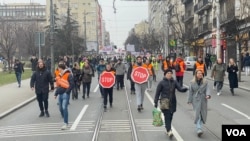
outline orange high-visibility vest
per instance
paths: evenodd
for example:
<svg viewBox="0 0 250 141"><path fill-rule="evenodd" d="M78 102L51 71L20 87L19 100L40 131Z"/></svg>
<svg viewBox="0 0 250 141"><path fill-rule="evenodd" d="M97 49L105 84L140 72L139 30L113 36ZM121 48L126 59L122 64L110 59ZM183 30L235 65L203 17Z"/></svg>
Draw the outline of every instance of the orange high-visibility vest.
<svg viewBox="0 0 250 141"><path fill-rule="evenodd" d="M201 70L204 75L204 69L205 65L204 67L205 64L204 63L200 64L201 63L196 62L195 66L196 64L196 70Z"/></svg>
<svg viewBox="0 0 250 141"><path fill-rule="evenodd" d="M152 64L148 64L150 65L146 65L149 73L151 77L153 75L152 68L153 68Z"/></svg>
<svg viewBox="0 0 250 141"><path fill-rule="evenodd" d="M68 89L70 85L68 81L68 76L69 78L70 73L66 72L68 73L66 73L61 76L62 75L58 75L56 78L56 85L63 88Z"/></svg>

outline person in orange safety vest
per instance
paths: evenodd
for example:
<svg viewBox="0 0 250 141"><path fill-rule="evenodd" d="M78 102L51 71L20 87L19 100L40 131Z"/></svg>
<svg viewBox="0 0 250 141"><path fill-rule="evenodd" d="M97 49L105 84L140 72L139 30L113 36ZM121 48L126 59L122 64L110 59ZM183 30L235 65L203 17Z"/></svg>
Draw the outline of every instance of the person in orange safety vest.
<svg viewBox="0 0 250 141"><path fill-rule="evenodd" d="M207 76L207 68L205 64L202 59L202 57L198 57L198 59L194 65L193 71L193 75L195 75L195 71L197 70L201 70L203 74L203 76Z"/></svg>

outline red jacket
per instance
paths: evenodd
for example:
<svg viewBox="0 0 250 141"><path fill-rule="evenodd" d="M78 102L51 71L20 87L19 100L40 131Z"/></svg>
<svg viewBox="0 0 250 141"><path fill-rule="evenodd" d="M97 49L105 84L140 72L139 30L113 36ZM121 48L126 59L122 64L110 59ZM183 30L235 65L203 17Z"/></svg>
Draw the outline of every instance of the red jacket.
<svg viewBox="0 0 250 141"><path fill-rule="evenodd" d="M186 66L183 59L179 57L177 58L176 59L176 60L174 64L175 65L177 63L179 63L181 68L181 71L177 72L176 71L176 76L184 76L184 73L186 69Z"/></svg>

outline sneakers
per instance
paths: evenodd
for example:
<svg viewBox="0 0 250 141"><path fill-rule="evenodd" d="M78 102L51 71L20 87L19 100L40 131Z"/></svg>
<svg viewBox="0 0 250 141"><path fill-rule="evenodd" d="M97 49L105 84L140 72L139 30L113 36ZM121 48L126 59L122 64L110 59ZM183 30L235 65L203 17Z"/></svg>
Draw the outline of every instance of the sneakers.
<svg viewBox="0 0 250 141"><path fill-rule="evenodd" d="M44 116L44 112L41 112L39 116L39 117L43 117Z"/></svg>
<svg viewBox="0 0 250 141"><path fill-rule="evenodd" d="M169 137L171 140L173 136L172 130L171 129L168 133L166 130L166 133Z"/></svg>
<svg viewBox="0 0 250 141"><path fill-rule="evenodd" d="M50 117L50 115L48 111L45 111L45 115L46 117Z"/></svg>
<svg viewBox="0 0 250 141"><path fill-rule="evenodd" d="M203 132L202 130L198 130L197 132L197 136L200 137L202 137L200 136L204 133Z"/></svg>
<svg viewBox="0 0 250 141"><path fill-rule="evenodd" d="M68 124L65 123L61 128L61 130L66 130L68 128Z"/></svg>
<svg viewBox="0 0 250 141"><path fill-rule="evenodd" d="M220 94L221 96L221 92L217 92L218 97Z"/></svg>

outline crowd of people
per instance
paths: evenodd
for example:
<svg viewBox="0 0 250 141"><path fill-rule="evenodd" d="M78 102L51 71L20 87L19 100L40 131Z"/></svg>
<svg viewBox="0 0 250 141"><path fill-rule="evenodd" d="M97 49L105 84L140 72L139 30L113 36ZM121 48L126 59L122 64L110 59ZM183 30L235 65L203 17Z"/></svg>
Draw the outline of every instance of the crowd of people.
<svg viewBox="0 0 250 141"><path fill-rule="evenodd" d="M194 65L193 74L193 80L191 80L188 88L184 87L183 83L184 73L187 67L181 54L174 58L167 56L166 58L159 60L159 57L133 56L133 55L124 57L128 65L123 64L123 58L111 58L105 59L99 56L92 56L82 57L74 62L67 56L62 57L58 60L57 67L54 72L51 73L49 59L46 60L38 59L34 56L31 57L32 77L31 75L30 85L31 89L35 91L40 111L39 117L50 117L48 109L48 104L49 92L54 91L54 96L58 101L59 110L63 119L64 125L60 128L64 130L68 128L68 108L70 97L74 100L78 100L81 88L82 88L82 99L84 100L91 97L90 91L93 77L95 77L99 81L101 73L110 72L115 75L115 85L109 88L104 88L99 84L100 95L103 99L103 107L105 113L108 108L108 104L111 109L113 106L113 90L122 91L124 87L124 77L126 76L130 83L130 95L136 95L137 112L141 113L144 109L144 96L146 91L152 92L153 83L157 82L157 86L155 91L154 104L154 108L160 108L164 115L166 134L171 138L173 137L173 133L171 127L173 116L176 111L177 105L175 91L177 90L182 93L189 92L187 103L192 105L195 112L195 117L194 122L196 125L196 130L199 137L203 134L202 125L205 124L207 115L207 100L211 98L211 94L206 77L207 76L208 64L212 63L207 61L205 56L205 63L202 57L199 57ZM234 94L234 88L238 88L238 82L237 77L238 67L233 58L231 58L227 66L223 63L221 58L218 58L212 66L211 64L211 76L214 80L214 90L216 87L217 95L221 95L221 90L223 86L224 77L227 71L230 84L230 90L233 96ZM147 81L139 84L133 81L131 74L136 67L143 67L148 71L149 77ZM14 67L19 87L21 86L21 74L24 70L23 67L17 59ZM156 80L157 75L164 78L161 80ZM164 108L163 103L168 104L168 106Z"/></svg>

